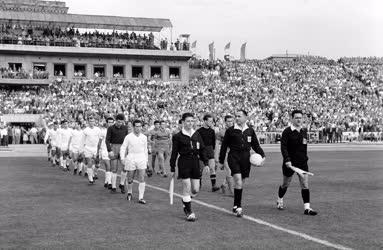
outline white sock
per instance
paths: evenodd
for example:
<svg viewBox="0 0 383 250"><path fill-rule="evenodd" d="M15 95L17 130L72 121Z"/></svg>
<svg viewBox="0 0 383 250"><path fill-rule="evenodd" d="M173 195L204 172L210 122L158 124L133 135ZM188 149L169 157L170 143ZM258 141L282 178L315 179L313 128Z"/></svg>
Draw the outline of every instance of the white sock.
<svg viewBox="0 0 383 250"><path fill-rule="evenodd" d="M279 202L283 202L283 198L279 198L278 196L277 201Z"/></svg>
<svg viewBox="0 0 383 250"><path fill-rule="evenodd" d="M310 209L310 203L304 203L304 207L305 211L306 209Z"/></svg>
<svg viewBox="0 0 383 250"><path fill-rule="evenodd" d="M110 172L109 171L107 172L105 172L105 182L103 183L108 184L109 182L108 183Z"/></svg>
<svg viewBox="0 0 383 250"><path fill-rule="evenodd" d="M143 199L145 190L145 182L141 182L143 183L139 183L138 187L139 195L139 200L142 199Z"/></svg>
<svg viewBox="0 0 383 250"><path fill-rule="evenodd" d="M67 168L66 162L68 161L64 160L63 161L63 167L66 168Z"/></svg>
<svg viewBox="0 0 383 250"><path fill-rule="evenodd" d="M79 163L78 164L78 171L81 172L82 172L83 168L83 163L81 162Z"/></svg>
<svg viewBox="0 0 383 250"><path fill-rule="evenodd" d="M112 177L111 180L112 184L112 188L116 188L117 177L117 173L112 173Z"/></svg>
<svg viewBox="0 0 383 250"><path fill-rule="evenodd" d="M120 185L125 185L125 183L127 176L127 172L121 171L121 174Z"/></svg>
<svg viewBox="0 0 383 250"><path fill-rule="evenodd" d="M127 186L127 191L128 193L132 193L133 187L133 181L132 183L128 183Z"/></svg>
<svg viewBox="0 0 383 250"><path fill-rule="evenodd" d="M93 181L93 172L92 168L87 168L87 172L89 181Z"/></svg>
<svg viewBox="0 0 383 250"><path fill-rule="evenodd" d="M60 162L60 166L63 167L64 167L63 162L63 157L62 156L59 158Z"/></svg>
<svg viewBox="0 0 383 250"><path fill-rule="evenodd" d="M75 171L76 170L78 169L78 165L77 162L72 161L72 163L74 167Z"/></svg>

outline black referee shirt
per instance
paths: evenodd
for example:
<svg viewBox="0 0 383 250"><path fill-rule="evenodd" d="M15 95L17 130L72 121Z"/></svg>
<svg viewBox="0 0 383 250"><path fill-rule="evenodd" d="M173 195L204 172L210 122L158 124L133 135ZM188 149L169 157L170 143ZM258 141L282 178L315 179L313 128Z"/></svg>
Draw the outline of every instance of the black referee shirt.
<svg viewBox="0 0 383 250"><path fill-rule="evenodd" d="M222 165L226 156L227 148L230 148L230 153L240 152L245 151L250 151L251 148L257 153L264 157L265 157L265 153L260 146L255 131L250 126L243 131L232 126L226 130L222 143L219 157L219 161Z"/></svg>
<svg viewBox="0 0 383 250"><path fill-rule="evenodd" d="M203 141L206 147L207 146L212 146L214 150L215 148L215 144L216 138L215 131L211 128L210 127L208 128L202 127L197 130L201 136Z"/></svg>
<svg viewBox="0 0 383 250"><path fill-rule="evenodd" d="M308 161L307 150L307 144L308 140L307 129L302 128L299 132L297 129L292 130L292 127L288 127L282 132L281 145L281 151L283 158L283 163L291 161L292 165L297 167L302 166L306 166Z"/></svg>
<svg viewBox="0 0 383 250"><path fill-rule="evenodd" d="M205 147L204 143L198 131L194 132L192 136L185 135L182 131L180 131L172 137L172 151L170 161L171 172L175 172L175 168L176 162L178 156L183 157L189 158L193 161L196 156L207 166L208 164L208 160L206 156L203 151Z"/></svg>
<svg viewBox="0 0 383 250"><path fill-rule="evenodd" d="M107 130L107 132L105 141L107 148L108 152L110 152L112 151L111 144L122 144L126 135L128 134L128 127L124 125L118 128L114 123L114 125L109 127Z"/></svg>

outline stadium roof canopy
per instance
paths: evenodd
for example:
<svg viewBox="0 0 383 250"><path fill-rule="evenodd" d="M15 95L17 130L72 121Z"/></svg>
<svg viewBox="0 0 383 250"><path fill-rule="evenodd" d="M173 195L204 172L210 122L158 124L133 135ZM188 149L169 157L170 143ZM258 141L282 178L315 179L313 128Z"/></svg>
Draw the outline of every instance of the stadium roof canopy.
<svg viewBox="0 0 383 250"><path fill-rule="evenodd" d="M169 28L173 26L169 19L147 18L112 16L92 15L70 14L57 14L47 13L25 12L0 11L0 23L14 23L28 25L51 25L55 26L80 28L97 29L112 29L121 30L144 31L160 32L164 28Z"/></svg>

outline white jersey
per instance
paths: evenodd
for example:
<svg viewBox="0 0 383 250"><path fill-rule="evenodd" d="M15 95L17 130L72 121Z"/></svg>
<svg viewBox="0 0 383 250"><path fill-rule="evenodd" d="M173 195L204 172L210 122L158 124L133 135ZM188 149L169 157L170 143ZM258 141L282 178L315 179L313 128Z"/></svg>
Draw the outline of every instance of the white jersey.
<svg viewBox="0 0 383 250"><path fill-rule="evenodd" d="M85 149L89 149L93 151L97 151L97 148L99 141L101 133L101 132L100 128L96 127L91 128L89 127L88 127L84 129L83 134L83 144Z"/></svg>
<svg viewBox="0 0 383 250"><path fill-rule="evenodd" d="M82 143L83 143L83 139L84 133L83 135L83 130L81 130L73 129L71 135L71 139L70 150L72 151L76 151L76 152L81 150L83 146Z"/></svg>
<svg viewBox="0 0 383 250"><path fill-rule="evenodd" d="M145 158L147 163L148 157L148 145L147 138L148 137L143 134L142 133L138 136L131 132L126 136L122 145L121 144L120 153L121 160L125 159L126 152L127 150L128 154L127 158Z"/></svg>
<svg viewBox="0 0 383 250"><path fill-rule="evenodd" d="M106 139L107 129L105 128L101 128L100 138L102 141L101 140L100 150L103 152L109 153L107 151L106 143L105 141Z"/></svg>
<svg viewBox="0 0 383 250"><path fill-rule="evenodd" d="M72 129L68 128L64 129L65 128L62 128L58 130L59 132L59 143L60 143L59 147L64 151L68 150L69 141L72 134Z"/></svg>
<svg viewBox="0 0 383 250"><path fill-rule="evenodd" d="M52 129L48 129L48 130L44 139L44 141L48 141L46 140L50 139L50 142L53 147L58 147L59 145L59 132L58 128L57 130Z"/></svg>

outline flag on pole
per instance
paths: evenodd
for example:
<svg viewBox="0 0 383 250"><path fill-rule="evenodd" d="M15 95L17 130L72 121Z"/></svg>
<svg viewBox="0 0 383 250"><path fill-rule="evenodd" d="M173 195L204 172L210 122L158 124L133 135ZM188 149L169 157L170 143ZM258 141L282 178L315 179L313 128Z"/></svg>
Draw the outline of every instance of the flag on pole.
<svg viewBox="0 0 383 250"><path fill-rule="evenodd" d="M213 42L209 44L209 60L213 61L214 59L214 42Z"/></svg>
<svg viewBox="0 0 383 250"><path fill-rule="evenodd" d="M231 42L229 42L229 44L228 42L224 48L224 54L226 55L230 55L230 48Z"/></svg>
<svg viewBox="0 0 383 250"><path fill-rule="evenodd" d="M191 46L192 49L196 48L197 42L198 41L194 41Z"/></svg>
<svg viewBox="0 0 383 250"><path fill-rule="evenodd" d="M246 43L242 44L240 51L240 61L245 61L246 59L246 44L248 43L244 42Z"/></svg>

